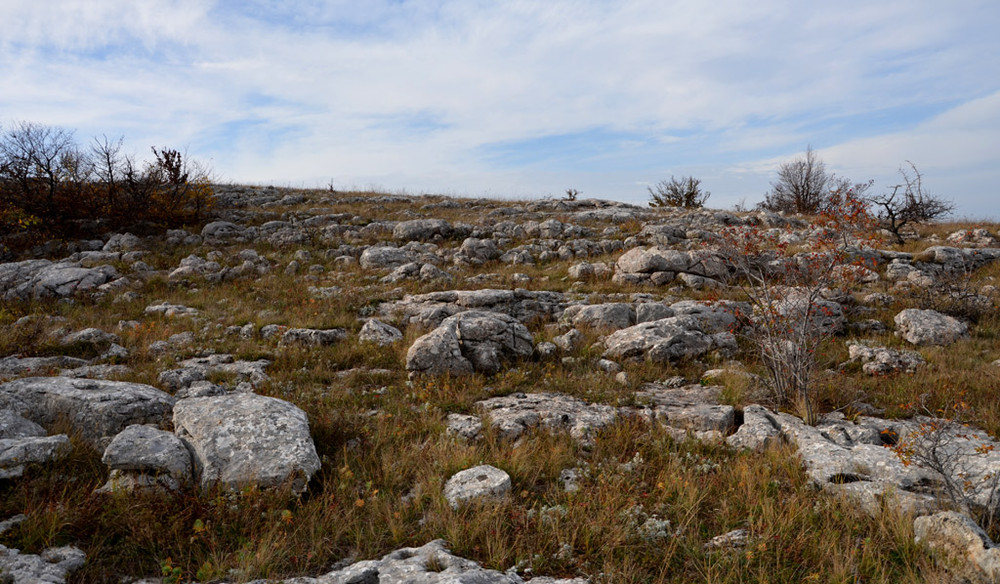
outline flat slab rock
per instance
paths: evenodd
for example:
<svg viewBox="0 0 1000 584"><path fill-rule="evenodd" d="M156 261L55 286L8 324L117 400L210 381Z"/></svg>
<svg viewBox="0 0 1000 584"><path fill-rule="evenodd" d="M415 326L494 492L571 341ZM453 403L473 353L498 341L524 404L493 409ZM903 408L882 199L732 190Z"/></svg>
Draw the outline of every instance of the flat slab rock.
<svg viewBox="0 0 1000 584"><path fill-rule="evenodd" d="M919 430L931 419L891 420L862 416L853 421L845 420L842 415L827 415L814 427L789 414L771 412L759 406L745 409L745 424L726 441L737 447L762 448L779 436L796 446L807 473L817 487L852 497L868 510L876 512L883 502L893 502L906 512L923 513L938 510L945 497L942 477L916 460L904 465L893 449L887 447L893 440L910 441L917 446L924 443ZM989 477L1000 465L999 444L982 432L971 428L958 426L940 435L951 460L962 460L954 471L964 473L963 477L954 477L958 485L968 478L970 489L967 494L973 504L982 506L997 505L989 497Z"/></svg>
<svg viewBox="0 0 1000 584"><path fill-rule="evenodd" d="M68 421L84 440L101 450L121 431L131 424L158 424L167 420L176 400L168 394L148 385L133 383L61 377L28 377L0 384L0 409L9 409L29 420L47 428L62 420Z"/></svg>
<svg viewBox="0 0 1000 584"><path fill-rule="evenodd" d="M347 567L316 578L298 578L287 580L283 584L524 584L524 580L514 572L506 573L485 569L476 562L452 554L443 540L434 540L420 547L399 549L377 560L368 560L355 563ZM534 578L530 581L539 584L588 584L588 580L578 578L574 579Z"/></svg>
<svg viewBox="0 0 1000 584"><path fill-rule="evenodd" d="M642 385L637 395L650 403L647 410L651 418L667 426L683 431L692 431L697 438L708 439L713 438L720 440L735 427L735 411L734 406L719 404L722 388L718 386L704 386L696 384L676 388L650 383Z"/></svg>
<svg viewBox="0 0 1000 584"><path fill-rule="evenodd" d="M253 485L268 487L278 486L291 479L293 492L302 492L313 474L320 469L320 462L310 435L307 415L300 409L287 401L250 393L239 393L221 396L189 398L178 401L174 409L175 433L191 447L196 473L203 488L208 489L216 485L232 489Z"/></svg>
<svg viewBox="0 0 1000 584"><path fill-rule="evenodd" d="M77 548L70 546L46 549L40 555L28 554L22 554L17 550L0 545L0 581L16 584L64 584L68 574L82 567L86 559L85 553Z"/></svg>
<svg viewBox="0 0 1000 584"><path fill-rule="evenodd" d="M496 397L478 402L477 407L491 420L491 424L502 438L515 439L530 429L538 428L561 431L568 431L573 438L580 440L587 440L591 434L615 422L618 417L618 410L613 406L601 404L591 404L568 395L556 393L516 393L506 396Z"/></svg>
<svg viewBox="0 0 1000 584"><path fill-rule="evenodd" d="M379 306L379 315L406 324L414 324L426 328L435 328L447 317L469 310L483 310L507 314L523 322L536 318L556 318L560 316L565 306L562 293L547 291L531 291L523 289L483 289L479 290L454 290L404 296L402 300L384 303Z"/></svg>
<svg viewBox="0 0 1000 584"><path fill-rule="evenodd" d="M481 465L458 472L448 479L444 487L444 494L445 498L453 509L457 509L462 504L479 498L500 499L510 492L512 485L510 477L505 471L489 465Z"/></svg>

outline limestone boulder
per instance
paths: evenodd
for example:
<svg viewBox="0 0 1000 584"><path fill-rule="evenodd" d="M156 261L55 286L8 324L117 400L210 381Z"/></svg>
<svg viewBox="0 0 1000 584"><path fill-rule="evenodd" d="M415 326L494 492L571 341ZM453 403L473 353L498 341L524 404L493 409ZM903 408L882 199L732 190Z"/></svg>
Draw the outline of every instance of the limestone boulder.
<svg viewBox="0 0 1000 584"><path fill-rule="evenodd" d="M112 438L130 424L158 424L168 420L176 399L149 385L112 381L58 377L29 377L0 384L0 408L6 408L44 427L51 427L58 422L68 422L81 438L100 450L104 449Z"/></svg>
<svg viewBox="0 0 1000 584"><path fill-rule="evenodd" d="M407 352L406 370L417 373L440 374L444 373L461 374L480 372L490 375L498 372L506 361L531 356L534 345L531 333L516 318L500 313L471 310L447 318L434 330L416 340Z"/></svg>
<svg viewBox="0 0 1000 584"><path fill-rule="evenodd" d="M970 518L954 511L947 511L915 518L914 524L915 543L927 546L933 555L954 575L966 582L992 584L1000 581L1000 550L982 529Z"/></svg>
<svg viewBox="0 0 1000 584"><path fill-rule="evenodd" d="M676 316L654 321L644 322L615 332L605 338L604 343L605 349L603 357L616 360L627 359L648 359L655 362L667 362L683 358L697 357L710 351L713 345L711 337L704 333L698 320L691 316Z"/></svg>
<svg viewBox="0 0 1000 584"><path fill-rule="evenodd" d="M310 434L307 416L301 409L286 401L250 393L238 393L221 396L190 398L178 401L174 409L173 420L176 434L190 446L197 480L205 490L217 485L229 489L238 489L252 485L275 487L289 482L293 492L303 492L309 480L321 466Z"/></svg>
<svg viewBox="0 0 1000 584"><path fill-rule="evenodd" d="M131 487L147 484L169 490L177 491L193 482L193 468L191 454L181 439L174 434L149 425L131 425L113 438L103 453L102 460L111 470L112 476L107 486L112 490L124 485Z"/></svg>
<svg viewBox="0 0 1000 584"><path fill-rule="evenodd" d="M897 314L894 319L897 329L897 334L909 343L922 346L927 345L946 346L968 336L968 325L955 318L933 310L907 309Z"/></svg>
<svg viewBox="0 0 1000 584"><path fill-rule="evenodd" d="M511 491L511 478L505 471L489 465L481 465L457 473L448 479L444 487L444 495L450 506L455 509L467 502L477 499L500 499Z"/></svg>

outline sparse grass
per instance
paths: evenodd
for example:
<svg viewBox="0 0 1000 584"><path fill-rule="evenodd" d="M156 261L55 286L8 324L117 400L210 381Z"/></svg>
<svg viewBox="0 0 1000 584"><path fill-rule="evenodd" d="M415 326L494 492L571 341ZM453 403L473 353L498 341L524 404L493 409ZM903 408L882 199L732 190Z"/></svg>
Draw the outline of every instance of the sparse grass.
<svg viewBox="0 0 1000 584"><path fill-rule="evenodd" d="M463 442L444 433L448 413L474 413L476 400L518 392L560 392L598 403L635 406L635 390L643 383L680 375L692 382L724 363L709 358L672 364L626 363L627 385L595 367L601 331L584 331L584 345L565 360L517 362L495 376L407 378L405 352L421 331L408 327L403 342L389 348L357 343L355 334L381 301L441 289L513 288L515 272L529 275L528 289L560 291L591 302L624 301L636 291L668 298L664 290L618 287L605 278L573 283L566 271L583 258L513 266L495 260L475 269L441 266L455 276L454 284L407 282L388 285L356 266L338 267L324 252L343 243L361 245L391 239L385 234L310 242L303 246L325 270L312 281L283 273L296 249L247 244L220 248L228 266L241 248L253 247L273 264L269 274L214 285L197 278L179 285L157 276L137 286L138 300L64 303L0 303L0 356L64 354L47 336L62 324L39 321L15 327L15 320L29 314L62 315L71 331L91 326L117 333L130 353L126 380L155 384L158 373L189 357L210 352L273 361L260 393L292 401L306 412L322 466L301 498L279 491L199 492L171 495L94 495L108 476L99 454L78 441L60 463L30 469L22 479L0 482L0 518L24 512L29 519L1 537L0 543L34 554L51 545L76 544L88 553L88 564L71 578L76 582L117 582L121 576L153 576L166 564L180 570L181 581L245 581L324 573L343 558L372 559L398 548L445 538L455 553L501 571L516 566L523 575L587 576L594 583L699 582L925 582L943 578L922 549L913 544L912 519L887 508L873 518L852 503L814 490L790 447L781 445L762 454L739 453L721 445L676 441L663 428L629 418L599 432L587 447L564 435L532 431L511 444L488 427L479 441ZM827 412L861 398L895 416L907 414L899 405L921 399L930 407L947 405L960 391L987 431L1000 434L996 397L1000 392L1000 369L988 365L999 356L1000 317L986 314L972 329L972 337L945 349L919 349L929 363L916 374L869 378L856 367L832 372L847 356L842 336L821 348L819 402ZM457 199L458 207L422 208L446 200L433 196L389 203L337 202L342 197L377 197L379 193L339 193L304 191L310 200L292 207L263 209L250 223L302 215L312 209L360 216L358 223L430 217L470 223L469 200ZM514 491L502 502L452 510L442 497L443 484L452 473L479 464L492 464L510 473ZM349 340L323 348L280 347L276 340L225 334L225 327L248 324L347 329ZM723 375L723 400L741 407L755 402L753 387L742 374ZM168 270L192 252L204 257L209 249L188 246L151 254L143 261ZM156 300L197 307L198 317L169 319L142 312ZM739 527L750 532L746 548L707 550L705 542ZM196 342L154 355L147 347L180 332L193 332ZM581 468L580 491L566 492L559 476L565 468ZM900 297L894 306L863 315L888 323L910 300ZM308 287L340 286L342 292L329 299L313 298ZM572 223L571 215L532 213L510 216L517 222L555 217ZM529 325L539 342L562 332L538 322ZM747 372L762 372L744 344L738 356ZM473 286L464 279L483 272L497 273L497 282ZM640 232L642 221L619 223L618 240ZM985 283L1000 276L1000 262L975 274ZM919 227L942 237L963 225ZM495 209L519 205L514 201L476 201ZM902 346L901 340L887 334L874 339L889 346ZM612 265L620 253L586 258ZM138 328L116 330L119 320L138 320ZM686 292L688 298L711 299L716 293ZM457 247L460 239L437 242L440 247ZM900 248L919 252L925 241Z"/></svg>

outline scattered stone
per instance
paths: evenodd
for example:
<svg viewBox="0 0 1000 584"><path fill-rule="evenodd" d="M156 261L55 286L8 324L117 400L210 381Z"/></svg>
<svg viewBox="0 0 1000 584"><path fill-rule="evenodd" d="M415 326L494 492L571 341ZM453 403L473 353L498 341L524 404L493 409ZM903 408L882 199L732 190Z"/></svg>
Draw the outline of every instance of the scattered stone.
<svg viewBox="0 0 1000 584"><path fill-rule="evenodd" d="M88 360L64 356L40 357L28 357L20 358L13 355L0 359L0 380L9 379L26 375L42 375L56 373L62 370L79 368L88 365Z"/></svg>
<svg viewBox="0 0 1000 584"><path fill-rule="evenodd" d="M636 321L635 311L631 305L626 303L606 303L608 304L576 305L567 307L562 314L561 320L570 323L575 327L584 327L608 330L619 330L633 325Z"/></svg>
<svg viewBox="0 0 1000 584"><path fill-rule="evenodd" d="M501 438L511 440L518 438L525 432L535 428L568 432L575 439L588 442L593 433L615 422L619 416L615 407L602 404L589 404L577 398L563 394L553 393L515 393L510 395L486 399L477 403L477 407L487 415L493 427Z"/></svg>
<svg viewBox="0 0 1000 584"><path fill-rule="evenodd" d="M715 537L708 541L704 546L705 550L724 549L733 549L745 547L750 539L748 530L744 529L737 529Z"/></svg>
<svg viewBox="0 0 1000 584"><path fill-rule="evenodd" d="M82 550L71 546L55 548L49 548L43 551L41 555L21 554L18 549L13 549L0 545L0 580L14 584L64 584L69 573L78 570L85 564L86 556Z"/></svg>
<svg viewBox="0 0 1000 584"><path fill-rule="evenodd" d="M403 333L398 329L388 324L374 318L366 321L359 332L358 337L359 341L373 343L381 346L385 346L400 342L403 338Z"/></svg>
<svg viewBox="0 0 1000 584"><path fill-rule="evenodd" d="M394 584L523 584L523 580L515 574L509 574L484 569L476 562L452 555L443 540L434 540L418 548L404 548L393 552L378 560L370 560L358 562L315 579L309 578L297 579L294 584L373 584L377 583ZM548 584L578 584L570 580L560 581L553 580Z"/></svg>
<svg viewBox="0 0 1000 584"><path fill-rule="evenodd" d="M583 334L578 330L574 328L561 335L554 338L552 342L560 349L567 353L575 352L577 350L582 346L583 340Z"/></svg>
<svg viewBox="0 0 1000 584"><path fill-rule="evenodd" d="M151 305L147 306L144 310L144 314L160 314L167 318L184 317L191 317L199 315L199 310L181 305L162 303L161 304Z"/></svg>
<svg viewBox="0 0 1000 584"><path fill-rule="evenodd" d="M649 402L648 411L650 418L685 433L692 432L696 438L704 440L721 440L735 425L735 410L733 406L719 404L722 387L714 386L689 385L679 388L670 388L662 385L649 383L641 386L637 396Z"/></svg>
<svg viewBox="0 0 1000 584"><path fill-rule="evenodd" d="M474 440L480 437L483 426L482 420L478 416L452 413L447 416L447 430L448 434L455 435L468 440Z"/></svg>
<svg viewBox="0 0 1000 584"><path fill-rule="evenodd" d="M968 325L952 317L933 310L907 309L897 314L894 318L898 335L908 342L917 345L929 345L946 346L968 336Z"/></svg>
<svg viewBox="0 0 1000 584"><path fill-rule="evenodd" d="M407 352L406 361L407 370L415 373L438 374L448 373L458 375L479 372L491 375L500 371L503 362L513 359L529 357L533 350L533 338L529 331L513 317L500 313L481 311L466 311L445 319L439 327L416 340Z"/></svg>
<svg viewBox="0 0 1000 584"><path fill-rule="evenodd" d="M178 401L174 408L173 420L176 434L189 445L193 456L197 479L204 490L217 485L229 489L238 489L252 485L275 487L289 482L293 492L300 493L304 491L309 480L321 465L311 438L306 414L291 403L275 398L248 393L241 393L215 397L188 398Z"/></svg>
<svg viewBox="0 0 1000 584"><path fill-rule="evenodd" d="M174 434L146 425L131 425L114 437L104 452L101 461L111 469L111 478L102 490L108 491L121 489L130 490L138 486L149 486L170 491L177 491L193 482L193 469L191 455L183 441Z"/></svg>
<svg viewBox="0 0 1000 584"><path fill-rule="evenodd" d="M971 518L953 511L947 511L916 518L914 522L915 543L927 546L931 552L951 573L967 582L990 584L1000 581L1000 550L987 535Z"/></svg>
<svg viewBox="0 0 1000 584"><path fill-rule="evenodd" d="M745 407L743 414L744 420L736 432L726 438L726 443L734 448L751 450L760 452L781 441L781 432L780 427L767 409L759 405L752 404Z"/></svg>
<svg viewBox="0 0 1000 584"><path fill-rule="evenodd" d="M347 338L347 333L345 329L341 328L327 329L322 330L316 329L293 328L285 331L282 336L278 346L288 346L295 345L312 347L327 346L332 345Z"/></svg>
<svg viewBox="0 0 1000 584"><path fill-rule="evenodd" d="M126 427L133 424L160 423L168 418L175 401L173 397L151 386L134 383L60 377L32 377L14 380L0 385L0 408L8 408L20 415L45 427L50 427L58 422L68 422L83 440L102 450L112 438Z"/></svg>
<svg viewBox="0 0 1000 584"><path fill-rule="evenodd" d="M887 375L898 372L915 373L918 368L926 362L919 352L908 350L897 350L862 342L848 343L849 362L862 362L862 369L866 374L875 376L880 375Z"/></svg>
<svg viewBox="0 0 1000 584"><path fill-rule="evenodd" d="M699 321L694 316L677 316L639 324L615 332L604 339L605 350L604 357L614 360L645 359L655 362L668 362L679 359L697 357L710 351L713 345L711 338L702 331Z"/></svg>
<svg viewBox="0 0 1000 584"><path fill-rule="evenodd" d="M478 498L501 499L511 491L511 480L509 475L502 470L488 465L481 465L457 473L448 479L444 487L444 494L445 498L453 509L457 509L461 505Z"/></svg>
<svg viewBox="0 0 1000 584"><path fill-rule="evenodd" d="M6 479L20 477L23 473L27 464L44 464L52 461L62 453L70 449L69 438L63 434L53 436L18 437L0 439L0 479Z"/></svg>

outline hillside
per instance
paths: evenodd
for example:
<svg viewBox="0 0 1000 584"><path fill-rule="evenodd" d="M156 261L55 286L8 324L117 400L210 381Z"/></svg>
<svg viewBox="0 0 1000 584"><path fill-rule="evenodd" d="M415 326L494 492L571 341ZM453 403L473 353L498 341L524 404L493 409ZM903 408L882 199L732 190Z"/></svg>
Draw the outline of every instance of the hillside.
<svg viewBox="0 0 1000 584"><path fill-rule="evenodd" d="M977 538L1000 537L1000 455L993 438L1000 432L999 234L997 225L922 224L899 246L850 215L808 218L774 213L643 207L593 199L519 201L231 186L216 186L214 216L204 223L145 237L120 233L93 240L46 243L0 269L0 580L68 582L286 582L291 583L456 582L565 584L643 582L929 582L1000 579L1000 554Z"/></svg>

